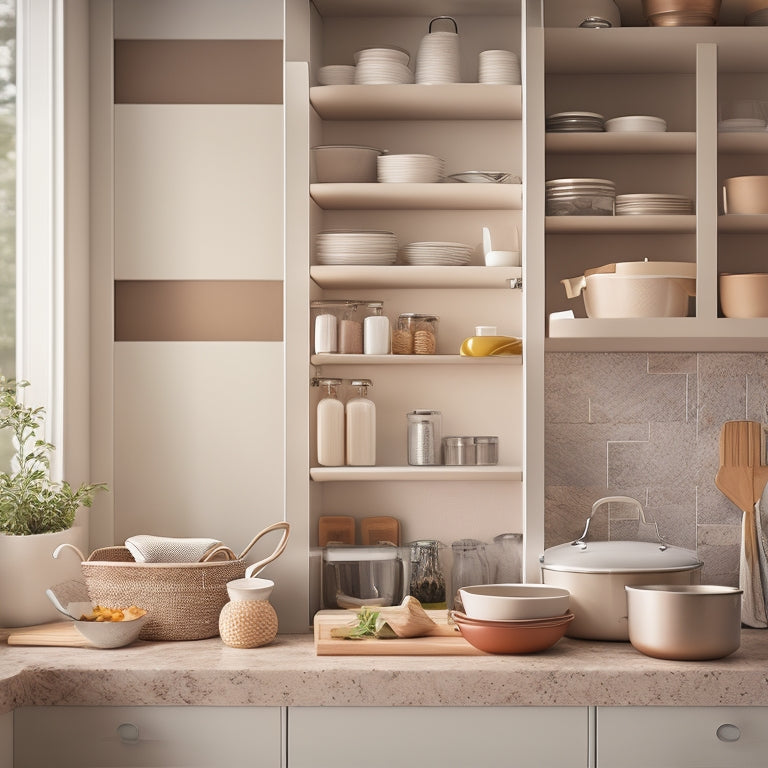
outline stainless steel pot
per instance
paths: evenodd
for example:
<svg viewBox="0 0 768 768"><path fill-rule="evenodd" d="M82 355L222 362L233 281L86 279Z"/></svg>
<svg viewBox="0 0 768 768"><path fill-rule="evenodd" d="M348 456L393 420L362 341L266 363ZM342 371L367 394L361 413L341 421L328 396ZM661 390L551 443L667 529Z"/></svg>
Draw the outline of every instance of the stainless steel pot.
<svg viewBox="0 0 768 768"><path fill-rule="evenodd" d="M743 590L733 587L709 585L649 585L626 587L628 607L628 626L630 643L641 652L652 657L674 660L704 660L721 658L729 655L739 649L741 636L741 606Z"/></svg>
<svg viewBox="0 0 768 768"><path fill-rule="evenodd" d="M540 558L543 583L568 589L571 594L571 610L575 616L567 631L568 636L587 639L627 641L629 637L627 599L624 587L655 584L686 585L699 583L702 563L694 551L668 545L663 541L654 522L658 542L619 541L589 542L586 539L592 518L600 507L612 502L627 503L637 508L641 522L647 524L642 505L631 497L613 496L599 499L593 505L582 536L575 541L546 549Z"/></svg>

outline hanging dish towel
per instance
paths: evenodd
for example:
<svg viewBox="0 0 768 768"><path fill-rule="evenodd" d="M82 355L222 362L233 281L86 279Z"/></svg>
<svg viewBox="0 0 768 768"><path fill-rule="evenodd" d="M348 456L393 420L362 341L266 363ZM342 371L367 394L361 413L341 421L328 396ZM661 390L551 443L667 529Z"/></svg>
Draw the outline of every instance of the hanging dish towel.
<svg viewBox="0 0 768 768"><path fill-rule="evenodd" d="M136 562L147 563L166 563L199 562L203 560L216 549L222 547L224 558L217 557L217 559L236 559L228 553L232 551L224 547L220 541L206 538L179 538L161 537L149 535L137 535L126 540L125 544Z"/></svg>

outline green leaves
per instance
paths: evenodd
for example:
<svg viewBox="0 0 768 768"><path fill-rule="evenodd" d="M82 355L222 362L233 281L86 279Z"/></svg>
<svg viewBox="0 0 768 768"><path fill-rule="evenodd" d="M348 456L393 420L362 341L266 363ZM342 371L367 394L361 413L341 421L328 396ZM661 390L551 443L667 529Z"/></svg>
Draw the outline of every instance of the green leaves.
<svg viewBox="0 0 768 768"><path fill-rule="evenodd" d="M17 400L17 388L28 386L28 382L9 380L0 376L0 429L11 429L16 450L12 472L0 472L0 533L15 535L27 535L60 531L72 527L78 508L91 506L96 492L107 488L104 483L82 484L75 490L66 482L56 482L49 478L50 452L55 449L53 445L35 435L43 423L45 414L43 407L29 408Z"/></svg>

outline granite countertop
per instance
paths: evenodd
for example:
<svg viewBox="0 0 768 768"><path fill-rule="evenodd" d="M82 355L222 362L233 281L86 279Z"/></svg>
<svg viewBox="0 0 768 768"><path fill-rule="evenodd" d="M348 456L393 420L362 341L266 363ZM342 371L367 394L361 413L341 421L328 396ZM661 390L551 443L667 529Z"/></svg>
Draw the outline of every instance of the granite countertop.
<svg viewBox="0 0 768 768"><path fill-rule="evenodd" d="M653 659L640 654L629 643L595 642L566 638L544 653L521 656L316 656L312 634L281 635L270 645L248 651L225 646L219 638L184 642L140 641L123 649L103 650L80 648L8 646L0 633L0 714L23 705L84 705L367 706L508 706L667 705L671 706L768 705L768 631L743 630L741 649L726 659L704 662L677 662Z"/></svg>

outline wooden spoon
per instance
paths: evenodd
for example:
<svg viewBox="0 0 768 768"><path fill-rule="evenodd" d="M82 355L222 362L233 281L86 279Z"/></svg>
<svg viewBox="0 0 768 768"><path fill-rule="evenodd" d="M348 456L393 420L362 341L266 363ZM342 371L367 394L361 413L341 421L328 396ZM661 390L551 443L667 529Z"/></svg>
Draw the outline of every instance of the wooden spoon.
<svg viewBox="0 0 768 768"><path fill-rule="evenodd" d="M729 421L724 423L721 429L720 444L720 466L715 478L716 487L741 510L746 512L754 509L754 464L750 464L751 447L749 438L750 422L744 421Z"/></svg>

